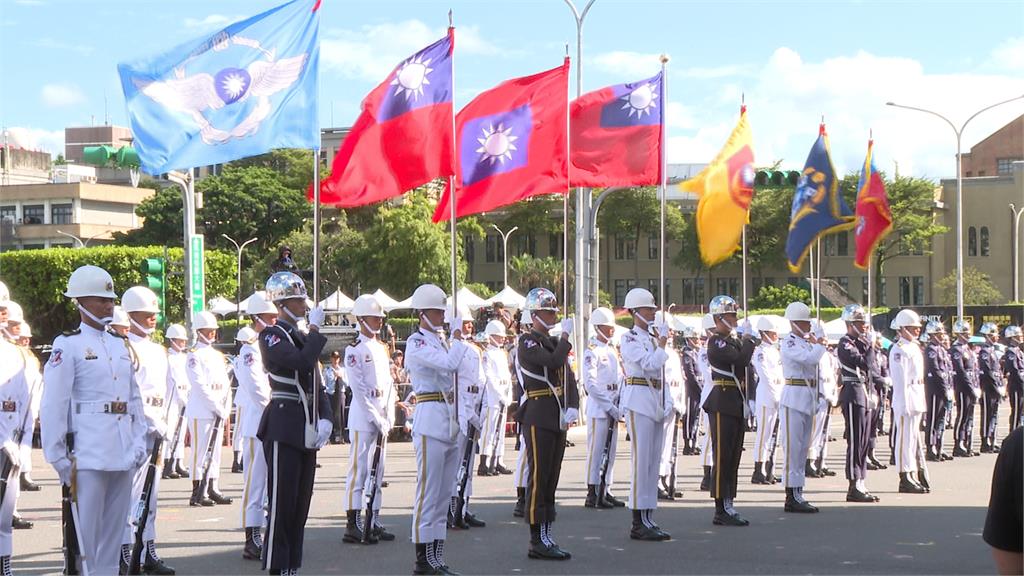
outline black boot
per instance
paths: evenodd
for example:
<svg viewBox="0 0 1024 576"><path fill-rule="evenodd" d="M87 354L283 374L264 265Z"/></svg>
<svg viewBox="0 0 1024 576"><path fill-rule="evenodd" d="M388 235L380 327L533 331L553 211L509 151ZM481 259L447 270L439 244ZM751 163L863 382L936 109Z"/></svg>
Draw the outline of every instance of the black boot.
<svg viewBox="0 0 1024 576"><path fill-rule="evenodd" d="M13 576L13 573L11 569L10 556L0 556L0 576Z"/></svg>
<svg viewBox="0 0 1024 576"><path fill-rule="evenodd" d="M517 500L513 512L513 517L524 517L525 511L525 501L526 497L525 493L526 489L524 488L517 488Z"/></svg>
<svg viewBox="0 0 1024 576"><path fill-rule="evenodd" d="M233 454L233 461L231 469L231 473L242 473L243 469L242 463L239 457L241 452L235 451Z"/></svg>
<svg viewBox="0 0 1024 576"><path fill-rule="evenodd" d="M468 499L464 508L464 517L465 521L470 527L475 528L479 528L486 527L486 522L477 517L472 513L467 510L468 506Z"/></svg>
<svg viewBox="0 0 1024 576"><path fill-rule="evenodd" d="M175 464L174 471L180 476L178 477L184 478L189 476L190 472L189 470L182 467L180 459L174 459Z"/></svg>
<svg viewBox="0 0 1024 576"><path fill-rule="evenodd" d="M192 494L189 505L194 507L199 506L207 507L214 506L215 502L201 493L200 485L201 481L194 480L192 483Z"/></svg>
<svg viewBox="0 0 1024 576"><path fill-rule="evenodd" d="M157 553L155 546L155 541L151 540L145 542L144 561L142 567L144 573L153 575L170 576L175 575L175 570L164 563Z"/></svg>
<svg viewBox="0 0 1024 576"><path fill-rule="evenodd" d="M925 493L930 493L930 484L926 477L924 470L919 468L917 475L913 477L913 480L925 490Z"/></svg>
<svg viewBox="0 0 1024 576"><path fill-rule="evenodd" d="M630 533L630 538L635 540L652 541L659 541L667 539L663 537L661 532L652 527L647 525L644 521L645 510L639 510L633 509L632 514L633 518Z"/></svg>
<svg viewBox="0 0 1024 576"><path fill-rule="evenodd" d="M764 472L765 478L768 484L775 484L778 482L778 478L774 474L774 461L770 459L764 463Z"/></svg>
<svg viewBox="0 0 1024 576"><path fill-rule="evenodd" d="M506 467L499 461L495 466L494 470L497 474L504 475L509 475L514 474L512 470Z"/></svg>
<svg viewBox="0 0 1024 576"><path fill-rule="evenodd" d="M128 575L130 572L130 566L132 550L132 545L128 544L122 544L121 549L121 553L119 557L119 575Z"/></svg>
<svg viewBox="0 0 1024 576"><path fill-rule="evenodd" d="M440 574L428 560L428 547L433 548L433 543L415 543L416 557L413 573L415 575L435 575Z"/></svg>
<svg viewBox="0 0 1024 576"><path fill-rule="evenodd" d="M657 499L669 501L675 499L669 493L665 476L659 476L659 484L657 490Z"/></svg>
<svg viewBox="0 0 1024 576"><path fill-rule="evenodd" d="M453 495L451 503L451 508L453 516L452 525L452 529L465 530L470 529L470 525L466 522L464 515L464 508L465 502L460 498Z"/></svg>
<svg viewBox="0 0 1024 576"><path fill-rule="evenodd" d="M703 466L703 472L704 470L703 478L700 485L699 490L704 491L710 491L710 487L712 471L712 466Z"/></svg>
<svg viewBox="0 0 1024 576"><path fill-rule="evenodd" d="M233 503L233 499L229 497L225 496L216 489L212 482L210 482L207 493L209 497L215 504L222 505L229 505Z"/></svg>
<svg viewBox="0 0 1024 576"><path fill-rule="evenodd" d="M819 512L817 508L799 497L798 488L786 488L786 498L784 506L784 512L801 513L814 513Z"/></svg>
<svg viewBox="0 0 1024 576"><path fill-rule="evenodd" d="M724 499L718 497L715 501L715 513L713 520L713 525L732 526L745 526L749 525L749 521L741 517L737 514L731 513L725 509Z"/></svg>
<svg viewBox="0 0 1024 576"><path fill-rule="evenodd" d="M362 526L360 520L360 510L347 510L346 515L346 529L343 535L343 543L358 543L362 542L363 538Z"/></svg>
<svg viewBox="0 0 1024 576"><path fill-rule="evenodd" d="M245 545L243 551L243 559L250 560L261 560L262 548L261 527L245 528Z"/></svg>
<svg viewBox="0 0 1024 576"><path fill-rule="evenodd" d="M882 470L887 469L887 465L883 464L879 461L877 459L873 452L870 452L867 457L867 466L868 470Z"/></svg>
<svg viewBox="0 0 1024 576"><path fill-rule="evenodd" d="M598 504L597 486L592 484L587 484L587 495L584 504L586 508L596 508Z"/></svg>
<svg viewBox="0 0 1024 576"><path fill-rule="evenodd" d="M174 468L174 460L167 460L164 465L161 476L162 479L176 479L180 478L180 477Z"/></svg>
<svg viewBox="0 0 1024 576"><path fill-rule="evenodd" d="M33 481L28 472L24 472L20 474L20 487L22 491L35 492L41 490L41 486Z"/></svg>
<svg viewBox="0 0 1024 576"><path fill-rule="evenodd" d="M813 461L807 458L805 466L805 476L809 478L820 478L824 475L815 467Z"/></svg>
<svg viewBox="0 0 1024 576"><path fill-rule="evenodd" d="M444 540L434 540L434 556L435 564L434 562L435 569L437 569L439 574L450 576L460 576L458 572L453 571L444 561Z"/></svg>
<svg viewBox="0 0 1024 576"><path fill-rule="evenodd" d="M34 523L26 519L18 514L12 515L12 528L18 530L31 529L34 527Z"/></svg>
<svg viewBox="0 0 1024 576"><path fill-rule="evenodd" d="M903 493L908 493L921 494L925 493L925 489L914 481L913 480L909 473L905 473L901 472L899 475L900 479L898 492Z"/></svg>
<svg viewBox="0 0 1024 576"><path fill-rule="evenodd" d="M606 490L603 498L599 498L598 506L603 508L610 507L625 507L625 503L623 500L619 499Z"/></svg>
<svg viewBox="0 0 1024 576"><path fill-rule="evenodd" d="M764 462L755 462L755 466L753 474L751 480L753 484L769 484L769 483L763 471Z"/></svg>
<svg viewBox="0 0 1024 576"><path fill-rule="evenodd" d="M371 536L378 541L394 541L397 537L392 533L388 532L384 526L379 522L379 509L374 512L374 516L371 525Z"/></svg>
<svg viewBox="0 0 1024 576"><path fill-rule="evenodd" d="M846 498L846 502L863 503L872 503L878 501L872 495L866 492L863 492L857 488L855 480L850 480L848 491Z"/></svg>

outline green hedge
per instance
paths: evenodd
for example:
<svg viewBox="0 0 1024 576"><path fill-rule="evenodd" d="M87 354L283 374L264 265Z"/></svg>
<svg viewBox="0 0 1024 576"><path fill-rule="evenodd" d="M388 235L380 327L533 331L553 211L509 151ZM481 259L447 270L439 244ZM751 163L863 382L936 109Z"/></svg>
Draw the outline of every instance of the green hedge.
<svg viewBox="0 0 1024 576"><path fill-rule="evenodd" d="M90 264L102 267L113 276L116 293L121 294L128 288L141 283L143 274L138 270L143 259L164 256L163 246L136 247L102 246L80 249L56 248L41 250L8 251L0 254L0 278L11 290L11 298L23 307L26 319L31 324L37 342L49 342L63 330L74 328L79 322L79 316L71 301L63 296L67 281L72 271L82 265ZM206 299L221 295L234 299L235 295L235 255L209 250L205 253L206 273ZM167 302L169 322L181 322L183 318L183 277L179 275L168 275ZM168 252L169 259L180 261L183 256L182 248L171 248Z"/></svg>

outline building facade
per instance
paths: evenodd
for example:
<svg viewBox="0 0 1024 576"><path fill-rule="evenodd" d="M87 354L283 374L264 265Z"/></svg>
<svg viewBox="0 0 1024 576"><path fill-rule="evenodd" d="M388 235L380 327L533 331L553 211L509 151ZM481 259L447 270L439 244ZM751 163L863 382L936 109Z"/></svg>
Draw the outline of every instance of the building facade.
<svg viewBox="0 0 1024 576"><path fill-rule="evenodd" d="M1021 115L971 148L970 152L962 154L962 173L965 178L1003 176L1012 175L1014 162L1024 160L1024 115Z"/></svg>

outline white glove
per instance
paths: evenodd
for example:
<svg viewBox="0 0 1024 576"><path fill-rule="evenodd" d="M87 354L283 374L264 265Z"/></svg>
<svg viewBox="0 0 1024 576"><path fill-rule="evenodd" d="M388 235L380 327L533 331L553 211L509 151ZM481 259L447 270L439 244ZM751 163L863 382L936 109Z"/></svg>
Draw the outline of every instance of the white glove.
<svg viewBox="0 0 1024 576"><path fill-rule="evenodd" d="M663 420L666 420L673 416L675 412L675 406L671 403L666 403L663 413Z"/></svg>
<svg viewBox="0 0 1024 576"><path fill-rule="evenodd" d="M375 418L375 424L381 434L387 434L389 427L387 420L383 417L378 417L380 418Z"/></svg>
<svg viewBox="0 0 1024 576"><path fill-rule="evenodd" d="M570 425L574 423L578 420L579 414L578 409L569 407L564 414L564 420L567 425Z"/></svg>
<svg viewBox="0 0 1024 576"><path fill-rule="evenodd" d="M611 405L607 411L608 416L611 420L618 421L621 419L621 413L619 409L615 405Z"/></svg>
<svg viewBox="0 0 1024 576"><path fill-rule="evenodd" d="M665 322L658 322L653 325L654 330L659 338L668 338L670 335L670 330L668 326Z"/></svg>
<svg viewBox="0 0 1024 576"><path fill-rule="evenodd" d="M149 455L144 444L140 443L135 446L133 454L133 461L136 468L139 468L143 466L147 463L148 457Z"/></svg>
<svg viewBox="0 0 1024 576"><path fill-rule="evenodd" d="M20 446L11 440L3 444L3 449L6 458L12 463L12 469L17 469L21 467L20 458Z"/></svg>
<svg viewBox="0 0 1024 576"><path fill-rule="evenodd" d="M317 437L315 447L318 449L322 448L328 441L333 429L333 424L328 420L324 419L320 419L317 424Z"/></svg>
<svg viewBox="0 0 1024 576"><path fill-rule="evenodd" d="M469 416L467 423L472 426L479 430L481 427L481 422L479 414L474 413Z"/></svg>
<svg viewBox="0 0 1024 576"><path fill-rule="evenodd" d="M316 327L318 330L323 325L325 318L325 311L320 305L308 312L307 320L310 327Z"/></svg>
<svg viewBox="0 0 1024 576"><path fill-rule="evenodd" d="M568 338L572 335L574 328L574 322L573 318L565 318L560 322L563 335Z"/></svg>
<svg viewBox="0 0 1024 576"><path fill-rule="evenodd" d="M56 460L51 464L57 473L62 485L69 485L71 480L72 464L70 460L67 457Z"/></svg>

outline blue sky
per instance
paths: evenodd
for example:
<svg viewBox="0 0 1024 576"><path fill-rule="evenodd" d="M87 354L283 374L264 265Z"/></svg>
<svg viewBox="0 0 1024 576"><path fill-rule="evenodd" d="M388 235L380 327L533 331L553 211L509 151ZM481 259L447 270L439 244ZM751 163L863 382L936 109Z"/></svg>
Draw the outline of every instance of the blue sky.
<svg viewBox="0 0 1024 576"><path fill-rule="evenodd" d="M1024 1L805 2L596 0L585 23L583 91L651 76L658 68L657 54L669 53L669 162L707 162L724 142L736 118L741 94L746 96L759 165L781 160L786 167L801 168L823 114L828 125L835 163L840 171L855 170L863 159L869 129L874 132L878 168L891 173L898 161L900 172L935 178L953 175L955 144L952 129L934 117L883 106L889 100L939 111L959 124L975 111L993 102L1024 94ZM62 151L64 126L127 122L116 69L117 62L164 51L189 38L211 34L228 23L265 10L281 0L0 0L0 121L21 146ZM388 1L322 0L321 126L348 126L356 117L360 100L400 60L444 34L449 6L454 10L457 29L457 108L477 93L507 78L558 66L568 43L575 57L575 22L563 0ZM983 114L969 124L964 137L966 148L1024 112L1023 100Z"/></svg>

